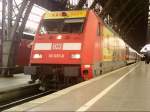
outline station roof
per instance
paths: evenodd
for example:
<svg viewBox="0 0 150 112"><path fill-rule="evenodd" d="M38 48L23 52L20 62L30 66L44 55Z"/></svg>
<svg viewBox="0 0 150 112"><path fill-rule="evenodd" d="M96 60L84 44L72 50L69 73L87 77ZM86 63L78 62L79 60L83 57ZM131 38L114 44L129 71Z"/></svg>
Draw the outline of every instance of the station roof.
<svg viewBox="0 0 150 112"><path fill-rule="evenodd" d="M91 4L96 3L100 3L103 8L103 16L106 17L104 16L108 14L111 16L112 20L112 24L115 24L113 25L118 27L113 28L122 35L125 35L121 37L131 46L135 49L139 51L146 43L150 42L150 38L149 40L147 35L148 23L148 18L149 4L149 0L34 0L34 1L36 5L34 8L38 7L39 6L44 8L41 10L45 9L53 11L54 10L71 10L66 6L70 3L76 7L78 9L82 9L85 5L87 2ZM32 22L35 24L36 24L40 21L32 18L41 18L40 17L42 14L38 17L37 14L34 13L34 9L31 15L30 14L29 21L26 23L29 24ZM35 26L37 25L33 25L31 26ZM32 29L34 28L30 28L28 29Z"/></svg>
<svg viewBox="0 0 150 112"><path fill-rule="evenodd" d="M125 36L124 39L125 41L135 49L140 50L146 43L150 42L148 38L147 32L148 12L148 0L102 0L103 2L104 8L107 4L108 6L107 8L106 6L106 12L110 13L110 14L118 26L121 31L122 34L123 32ZM113 2L109 2L110 4L109 6L108 3L108 1L112 1Z"/></svg>

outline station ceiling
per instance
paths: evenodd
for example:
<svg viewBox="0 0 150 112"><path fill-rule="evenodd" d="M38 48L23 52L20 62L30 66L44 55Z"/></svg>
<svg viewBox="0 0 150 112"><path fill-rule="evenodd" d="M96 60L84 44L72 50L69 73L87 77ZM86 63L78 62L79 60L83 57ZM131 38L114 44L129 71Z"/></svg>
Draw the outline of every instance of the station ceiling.
<svg viewBox="0 0 150 112"><path fill-rule="evenodd" d="M102 6L104 10L103 13L104 16L108 14L111 15L113 24L117 25L117 31L121 33L120 34L124 35L123 38L127 43L135 49L139 51L146 43L150 42L150 39L148 39L147 32L148 17L149 3L148 5L149 0L94 0L95 3L100 3ZM35 0L35 3L49 10L66 10L66 6L67 0ZM81 9L82 7L86 2L86 0L80 0L78 7L78 9ZM121 30L118 30L119 29Z"/></svg>

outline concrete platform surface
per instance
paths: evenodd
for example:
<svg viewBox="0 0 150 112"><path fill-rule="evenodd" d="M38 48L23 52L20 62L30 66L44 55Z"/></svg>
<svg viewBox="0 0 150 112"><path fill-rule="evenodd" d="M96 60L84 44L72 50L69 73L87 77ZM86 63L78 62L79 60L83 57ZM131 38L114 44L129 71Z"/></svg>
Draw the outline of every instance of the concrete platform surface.
<svg viewBox="0 0 150 112"><path fill-rule="evenodd" d="M145 65L143 61L138 63L134 64L103 75L85 82L76 85L65 89L60 91L32 101L17 106L7 110L5 110L5 112L10 111L27 111L31 112L40 111L150 111L150 65L146 64Z"/></svg>
<svg viewBox="0 0 150 112"><path fill-rule="evenodd" d="M18 86L26 84L24 85L26 85L30 79L30 76L28 75L24 75L23 73L21 74L14 74L14 76L12 77L0 77L0 92L5 90L14 88Z"/></svg>

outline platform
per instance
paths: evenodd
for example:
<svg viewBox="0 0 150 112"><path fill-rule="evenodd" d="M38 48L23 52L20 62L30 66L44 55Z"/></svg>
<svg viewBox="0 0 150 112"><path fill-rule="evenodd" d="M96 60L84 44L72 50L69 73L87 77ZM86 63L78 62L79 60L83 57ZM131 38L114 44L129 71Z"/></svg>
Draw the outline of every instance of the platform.
<svg viewBox="0 0 150 112"><path fill-rule="evenodd" d="M5 111L37 111L150 111L150 64L144 64L144 62L140 62L135 64L134 64L103 75L98 77L71 87L65 89L47 96L40 98L12 108Z"/></svg>
<svg viewBox="0 0 150 112"><path fill-rule="evenodd" d="M27 84L30 79L30 76L28 75L24 75L23 73L21 74L16 74L12 77L0 77L0 92L5 90L15 88L22 85Z"/></svg>

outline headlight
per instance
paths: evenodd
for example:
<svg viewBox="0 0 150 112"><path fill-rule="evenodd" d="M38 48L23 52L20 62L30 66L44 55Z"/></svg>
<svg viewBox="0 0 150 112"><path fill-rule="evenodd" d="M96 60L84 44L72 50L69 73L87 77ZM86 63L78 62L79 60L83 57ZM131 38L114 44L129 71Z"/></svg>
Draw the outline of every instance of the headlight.
<svg viewBox="0 0 150 112"><path fill-rule="evenodd" d="M90 65L84 65L85 68L90 68Z"/></svg>
<svg viewBox="0 0 150 112"><path fill-rule="evenodd" d="M35 59L41 59L42 58L42 54L34 54L33 57Z"/></svg>
<svg viewBox="0 0 150 112"><path fill-rule="evenodd" d="M58 40L62 39L62 37L63 36L59 35L57 37Z"/></svg>
<svg viewBox="0 0 150 112"><path fill-rule="evenodd" d="M73 59L80 59L80 54L72 54L71 57Z"/></svg>

